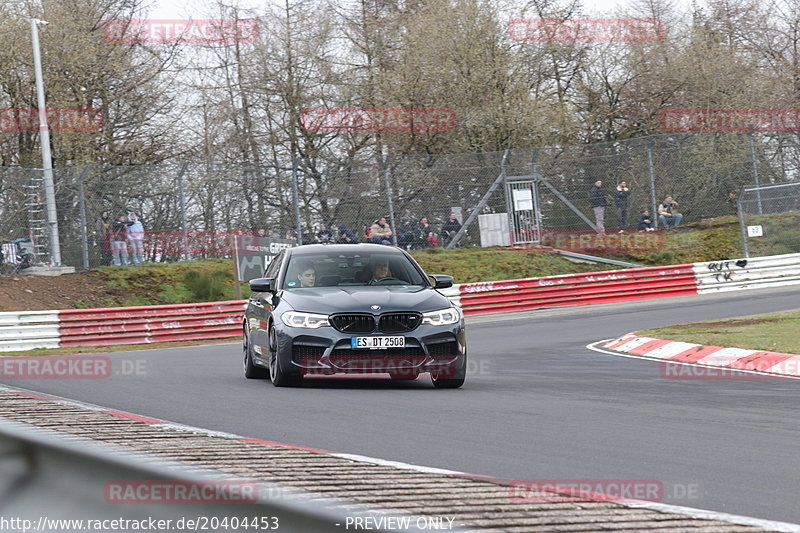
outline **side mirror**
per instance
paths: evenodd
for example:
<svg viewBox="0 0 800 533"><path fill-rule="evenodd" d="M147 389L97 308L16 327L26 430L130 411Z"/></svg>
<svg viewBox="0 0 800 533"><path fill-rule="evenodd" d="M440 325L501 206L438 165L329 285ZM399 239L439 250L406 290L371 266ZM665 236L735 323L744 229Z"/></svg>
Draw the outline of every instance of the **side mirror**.
<svg viewBox="0 0 800 533"><path fill-rule="evenodd" d="M434 280L434 289L442 289L452 287L453 283L453 277L448 275L440 275L436 274L428 276Z"/></svg>
<svg viewBox="0 0 800 533"><path fill-rule="evenodd" d="M269 293L275 293L275 278L258 278L249 281L249 287L252 292Z"/></svg>

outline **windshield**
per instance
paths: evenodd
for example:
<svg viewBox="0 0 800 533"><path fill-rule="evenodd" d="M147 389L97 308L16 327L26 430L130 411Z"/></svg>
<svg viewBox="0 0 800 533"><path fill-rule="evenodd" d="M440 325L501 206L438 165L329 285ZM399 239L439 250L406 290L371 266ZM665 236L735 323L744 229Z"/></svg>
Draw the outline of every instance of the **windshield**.
<svg viewBox="0 0 800 533"><path fill-rule="evenodd" d="M401 285L426 286L427 282L411 262L405 255L393 253L323 253L294 256L290 259L283 289L291 289L315 287L386 285Z"/></svg>

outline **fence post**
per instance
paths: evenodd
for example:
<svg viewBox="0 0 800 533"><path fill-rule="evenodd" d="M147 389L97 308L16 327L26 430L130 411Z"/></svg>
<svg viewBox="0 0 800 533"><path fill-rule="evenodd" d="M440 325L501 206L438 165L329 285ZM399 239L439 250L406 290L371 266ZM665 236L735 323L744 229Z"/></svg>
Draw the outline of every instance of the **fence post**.
<svg viewBox="0 0 800 533"><path fill-rule="evenodd" d="M292 181L293 199L295 215L296 233L298 246L302 246L302 224L300 206L299 183L299 168L301 157L297 156L294 162L292 174Z"/></svg>
<svg viewBox="0 0 800 533"><path fill-rule="evenodd" d="M179 195L179 201L181 222L183 245L183 252L184 260L189 260L188 251L188 227L185 200L183 177L188 168L189 162L184 162L177 176Z"/></svg>
<svg viewBox="0 0 800 533"><path fill-rule="evenodd" d="M542 223L541 207L539 193L539 183L538 162L537 164L539 148L535 148L532 150L531 163L531 173L533 177L533 183L532 187L533 191L533 202L534 212L535 238L534 242L541 243L541 236L543 228Z"/></svg>
<svg viewBox="0 0 800 533"><path fill-rule="evenodd" d="M387 197L387 204L389 212L389 221L392 232L392 242L394 246L398 245L396 228L395 223L395 216L393 204L393 191L391 185L390 173L391 159L391 154L385 154L383 161L383 174Z"/></svg>
<svg viewBox="0 0 800 533"><path fill-rule="evenodd" d="M651 215L653 222L654 228L658 230L658 221L659 221L657 209L657 203L655 189L655 180L653 160L653 143L652 138L648 138L646 146L649 180L650 184L651 209Z"/></svg>
<svg viewBox="0 0 800 533"><path fill-rule="evenodd" d="M88 271L90 267L89 263L88 234L87 230L86 207L86 203L84 189L84 180L93 165L87 164L80 173L78 180L79 206L79 220L81 231L82 259L84 271Z"/></svg>
<svg viewBox="0 0 800 533"><path fill-rule="evenodd" d="M477 217L499 185L505 182L507 161L510 153L510 149L505 149L501 161L501 170L498 176L477 205L473 209L468 217L464 222L461 228L446 247L446 249L450 249L456 246L466 231L468 227Z"/></svg>
<svg viewBox="0 0 800 533"><path fill-rule="evenodd" d="M760 179L754 139L753 132L751 131L747 133L750 147L751 161L753 169L753 175L756 188L757 209L759 215L763 214L762 209L762 204L760 192L757 187L760 187Z"/></svg>
<svg viewBox="0 0 800 533"><path fill-rule="evenodd" d="M743 253L745 258L749 258L749 254L747 240L747 235L744 217L744 213L742 207L741 194L737 202L737 214L739 219L741 235L743 246Z"/></svg>

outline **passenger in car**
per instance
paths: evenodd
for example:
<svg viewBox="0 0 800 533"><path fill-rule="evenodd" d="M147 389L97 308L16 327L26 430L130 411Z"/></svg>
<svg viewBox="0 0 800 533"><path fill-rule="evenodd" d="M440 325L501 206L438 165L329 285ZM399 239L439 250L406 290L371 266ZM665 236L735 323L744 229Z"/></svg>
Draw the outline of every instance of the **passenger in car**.
<svg viewBox="0 0 800 533"><path fill-rule="evenodd" d="M316 270L314 266L310 264L302 266L297 276L297 277L300 282L300 287L314 287L316 280Z"/></svg>

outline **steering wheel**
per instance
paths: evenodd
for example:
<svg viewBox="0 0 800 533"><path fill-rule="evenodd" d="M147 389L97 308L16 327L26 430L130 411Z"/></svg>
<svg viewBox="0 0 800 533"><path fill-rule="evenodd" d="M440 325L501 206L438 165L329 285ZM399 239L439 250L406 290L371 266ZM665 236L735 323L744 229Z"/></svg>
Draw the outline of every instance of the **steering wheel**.
<svg viewBox="0 0 800 533"><path fill-rule="evenodd" d="M384 281L389 281L391 280L404 281L400 279L395 277L385 277L375 280L371 280L369 281L369 285L373 285L378 284Z"/></svg>

